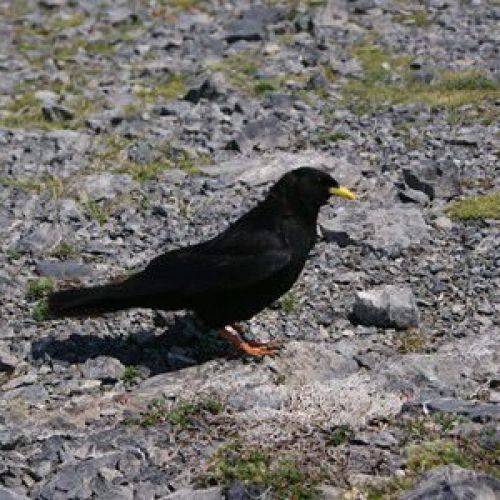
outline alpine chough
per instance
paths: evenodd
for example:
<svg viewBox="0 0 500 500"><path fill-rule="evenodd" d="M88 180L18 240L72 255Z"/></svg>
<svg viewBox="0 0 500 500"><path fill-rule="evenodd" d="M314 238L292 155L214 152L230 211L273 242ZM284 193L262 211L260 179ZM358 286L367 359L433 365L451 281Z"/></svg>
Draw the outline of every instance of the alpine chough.
<svg viewBox="0 0 500 500"><path fill-rule="evenodd" d="M334 195L353 200L355 195L328 174L315 168L301 167L285 174L272 186L264 200L233 223L221 234L206 242L169 251L153 259L143 271L128 277L125 281L99 286L58 291L50 295L48 301L49 314L53 317L91 316L131 308L149 308L168 311L186 309L193 310L207 326L217 329L221 335L243 352L255 356L272 353L275 347L269 343L245 341L240 337L237 322L249 319L289 290L297 279L316 240L316 226L319 209Z"/></svg>

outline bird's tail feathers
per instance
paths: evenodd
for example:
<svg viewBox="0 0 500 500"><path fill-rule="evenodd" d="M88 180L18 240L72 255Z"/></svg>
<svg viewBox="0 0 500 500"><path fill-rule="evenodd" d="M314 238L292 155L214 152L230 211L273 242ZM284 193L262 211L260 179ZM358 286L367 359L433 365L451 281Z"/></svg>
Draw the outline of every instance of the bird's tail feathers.
<svg viewBox="0 0 500 500"><path fill-rule="evenodd" d="M86 288L73 289L58 291L51 294L48 299L48 311L50 316L55 318L60 317L68 317L91 316L125 309L137 306L137 298L125 283L118 283Z"/></svg>

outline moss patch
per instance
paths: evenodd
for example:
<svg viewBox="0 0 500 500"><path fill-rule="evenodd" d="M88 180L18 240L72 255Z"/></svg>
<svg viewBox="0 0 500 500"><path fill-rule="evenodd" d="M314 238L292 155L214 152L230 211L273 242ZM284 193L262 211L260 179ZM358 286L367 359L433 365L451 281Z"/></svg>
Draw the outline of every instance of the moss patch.
<svg viewBox="0 0 500 500"><path fill-rule="evenodd" d="M66 260L74 257L78 255L79 251L71 244L69 242L63 241L51 252L51 256L55 257L62 260Z"/></svg>
<svg viewBox="0 0 500 500"><path fill-rule="evenodd" d="M327 442L332 446L336 447L341 445L345 443L353 436L354 432L349 425L340 425L334 427L330 432L327 438Z"/></svg>
<svg viewBox="0 0 500 500"><path fill-rule="evenodd" d="M26 294L26 298L29 300L33 300L40 299L46 296L53 290L54 286L53 281L49 278L41 277L43 278L36 279L29 282Z"/></svg>
<svg viewBox="0 0 500 500"><path fill-rule="evenodd" d="M294 458L284 458L278 459L258 448L245 446L237 440L224 446L215 453L208 471L205 475L199 477L197 482L201 485L221 484L227 486L234 481L240 481L244 483L253 483L272 490L272 498L282 498L311 499L320 498L316 489L317 479L311 477Z"/></svg>
<svg viewBox="0 0 500 500"><path fill-rule="evenodd" d="M273 75L263 78L259 75L260 72L265 73L265 58L262 54L255 51L243 51L235 54L232 54L218 62L209 66L209 70L220 72L225 75L230 86L236 91L246 95L256 96L260 96L272 91L291 93L295 93L288 88L288 83L294 83L300 86L304 84L308 78L308 74L288 75L281 74L277 75ZM300 92L294 92L299 96Z"/></svg>
<svg viewBox="0 0 500 500"><path fill-rule="evenodd" d="M144 163L129 160L128 149L135 144L131 140L115 135L102 135L98 140L99 151L91 169L96 172L105 171L111 171L130 174L138 183L156 179L164 171L173 168L178 168L191 175L200 173L199 166L210 164L212 158L208 155L202 154L197 155L186 149L172 146L169 142L162 142L152 145L151 156L152 160Z"/></svg>
<svg viewBox="0 0 500 500"><path fill-rule="evenodd" d="M399 421L393 422L400 430L402 434L400 444L403 453L406 459L405 477L393 476L384 481L369 485L364 488L364 493L367 498L375 500L400 498L400 493L412 487L420 475L427 471L440 466L453 464L465 468L481 471L496 478L500 478L500 472L498 468L498 449L491 449L483 438L490 431L494 434L494 426L484 428L478 432L470 434L466 437L450 437L450 433L456 425L465 420L462 416L437 412L430 415L415 416L401 415Z"/></svg>
<svg viewBox="0 0 500 500"><path fill-rule="evenodd" d="M453 109L468 104L478 105L487 101L500 98L500 83L488 78L485 74L476 70L460 72L438 71L440 78L436 82L428 83L416 81L412 77L412 72L409 66L410 58L405 56L396 55L375 45L366 44L355 47L352 51L352 55L358 59L364 69L364 75L362 79L348 79L343 88L343 97L349 107L354 111L360 114L373 111L382 107L394 104L403 104L420 102L435 107L442 107L446 109Z"/></svg>
<svg viewBox="0 0 500 500"><path fill-rule="evenodd" d="M323 145L334 143L339 141L344 140L349 138L348 134L341 131L323 131L318 134L317 141L320 144L325 144Z"/></svg>
<svg viewBox="0 0 500 500"><path fill-rule="evenodd" d="M398 351L402 354L421 352L424 350L427 343L427 337L423 331L414 329L406 332L402 332L398 337L398 343L397 347Z"/></svg>
<svg viewBox="0 0 500 500"><path fill-rule="evenodd" d="M458 448L454 443L449 440L435 440L409 446L406 451L407 457L407 467L413 472L417 474L421 474L433 468L443 465L448 465L453 464L465 468L469 468L473 466L473 462L469 459L463 451Z"/></svg>
<svg viewBox="0 0 500 500"><path fill-rule="evenodd" d="M74 95L66 102L61 104L70 110L71 115L67 117L57 114L55 119L50 119L48 115L43 111L43 103L35 97L35 89L22 91L20 94L16 94L16 98L0 110L0 125L9 128L39 129L43 130L66 129L75 129L81 127L85 118L94 110L95 103L85 98L81 95ZM53 84L49 85L41 85L37 88L45 90L51 90L64 93L71 92L74 86L64 86L61 84Z"/></svg>
<svg viewBox="0 0 500 500"><path fill-rule="evenodd" d="M188 426L191 418L197 415L205 413L213 415L217 415L223 411L223 405L217 398L206 398L199 402L179 401L173 405L164 400L160 399L153 401L145 412L141 413L139 417L126 422L128 424L134 423L143 427L149 427L166 422L184 428Z"/></svg>
<svg viewBox="0 0 500 500"><path fill-rule="evenodd" d="M151 82L150 86L140 88L135 92L137 96L147 103L152 103L160 101L169 101L181 97L186 93L186 89L184 81L185 80L184 76L177 74L172 74L165 80L161 82Z"/></svg>
<svg viewBox="0 0 500 500"><path fill-rule="evenodd" d="M45 321L48 317L48 306L47 299L45 298L40 300L34 305L34 306L32 310L32 317L35 321L40 322Z"/></svg>
<svg viewBox="0 0 500 500"><path fill-rule="evenodd" d="M41 277L43 278L36 279L29 282L26 294L26 299L31 301L36 300L31 313L34 320L38 322L46 319L48 315L47 295L54 289L54 282L49 278Z"/></svg>
<svg viewBox="0 0 500 500"><path fill-rule="evenodd" d="M407 26L427 27L432 24L432 20L430 19L428 14L423 10L416 10L412 12L396 14L392 18L393 21Z"/></svg>
<svg viewBox="0 0 500 500"><path fill-rule="evenodd" d="M500 219L500 192L496 192L491 194L472 197L453 202L446 210L447 214L451 216L452 218L461 220L480 219Z"/></svg>
<svg viewBox="0 0 500 500"><path fill-rule="evenodd" d="M122 380L127 384L133 384L139 376L139 372L135 366L126 366L124 373L122 377Z"/></svg>
<svg viewBox="0 0 500 500"><path fill-rule="evenodd" d="M415 478L397 477L395 476L386 481L379 484L366 486L364 491L367 500L383 500L400 498L401 493L411 488L415 482Z"/></svg>
<svg viewBox="0 0 500 500"><path fill-rule="evenodd" d="M87 199L88 200L82 200L82 205L85 213L89 218L97 221L100 226L102 226L106 223L108 219L111 214L111 209L109 204L99 203L95 201Z"/></svg>
<svg viewBox="0 0 500 500"><path fill-rule="evenodd" d="M130 174L135 180L139 182L143 182L155 179L159 173L172 167L172 163L167 160L162 162L161 161L145 163L129 162L125 162L119 171Z"/></svg>
<svg viewBox="0 0 500 500"><path fill-rule="evenodd" d="M291 314L296 310L297 304L297 299L295 295L292 291L289 291L283 296L279 299L279 303L281 310L287 314Z"/></svg>

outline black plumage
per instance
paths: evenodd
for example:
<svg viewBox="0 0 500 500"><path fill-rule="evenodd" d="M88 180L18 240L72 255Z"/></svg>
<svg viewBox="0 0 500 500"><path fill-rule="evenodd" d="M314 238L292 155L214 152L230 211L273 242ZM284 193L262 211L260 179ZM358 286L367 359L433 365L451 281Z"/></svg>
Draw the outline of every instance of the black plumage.
<svg viewBox="0 0 500 500"><path fill-rule="evenodd" d="M249 351L231 326L250 318L289 290L298 277L315 242L317 217L320 208L334 194L348 198L354 197L350 191L341 187L328 173L304 166L286 174L272 187L264 200L232 224L222 233L209 241L164 253L151 261L145 269L122 282L95 287L58 291L49 296L49 313L54 317L94 315L136 307L170 310L191 309L210 327L223 329L223 335L250 354L266 354L269 350L254 344Z"/></svg>

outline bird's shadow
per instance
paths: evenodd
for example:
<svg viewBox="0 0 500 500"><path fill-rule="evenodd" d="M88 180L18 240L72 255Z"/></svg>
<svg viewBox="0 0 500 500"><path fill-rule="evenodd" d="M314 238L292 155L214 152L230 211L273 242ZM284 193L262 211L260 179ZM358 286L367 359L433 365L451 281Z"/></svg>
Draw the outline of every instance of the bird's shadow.
<svg viewBox="0 0 500 500"><path fill-rule="evenodd" d="M193 317L189 316L175 318L173 324L165 325L166 329L161 335L155 335L153 331L145 331L138 335L123 337L102 337L91 335L71 334L68 338L58 339L53 336L44 337L33 343L31 352L33 359L42 362L83 363L92 358L99 356L108 356L118 359L123 365L141 367L146 376L172 371L202 363L225 356L231 352L230 346L223 340Z"/></svg>

